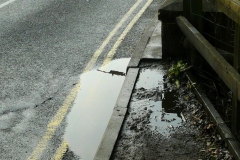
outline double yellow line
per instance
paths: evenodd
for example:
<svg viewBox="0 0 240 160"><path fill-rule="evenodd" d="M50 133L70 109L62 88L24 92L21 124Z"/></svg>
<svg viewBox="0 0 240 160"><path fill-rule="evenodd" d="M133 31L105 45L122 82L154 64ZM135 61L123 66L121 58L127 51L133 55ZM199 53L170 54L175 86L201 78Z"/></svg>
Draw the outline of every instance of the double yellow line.
<svg viewBox="0 0 240 160"><path fill-rule="evenodd" d="M50 139L51 139L55 132L58 127L66 115L74 100L80 88L80 79L79 81L70 92L69 94L56 114L50 122L47 127L45 135L43 136L34 150L28 159L29 160L37 160L42 154L42 153L47 146ZM124 23L132 13L143 0L138 0L130 9L124 16L121 20L110 33L108 36L104 41L100 47L94 54L91 59L88 63L84 70L84 73L90 71L93 67L106 46L119 29ZM121 43L133 26L138 20L147 8L152 2L154 0L147 0L146 4L145 4L135 17L132 20L125 29L116 42L113 47L107 55L107 56L104 61L102 66L103 66L110 62L115 54L117 49ZM67 149L67 143L64 139L61 145L60 145L52 159L56 160L60 160L63 156Z"/></svg>

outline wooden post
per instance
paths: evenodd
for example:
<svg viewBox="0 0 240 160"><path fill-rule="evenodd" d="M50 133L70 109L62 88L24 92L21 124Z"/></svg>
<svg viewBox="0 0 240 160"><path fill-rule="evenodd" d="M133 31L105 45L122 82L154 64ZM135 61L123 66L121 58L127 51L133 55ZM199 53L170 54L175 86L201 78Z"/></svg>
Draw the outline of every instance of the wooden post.
<svg viewBox="0 0 240 160"><path fill-rule="evenodd" d="M191 4L190 6L191 2L190 4L191 0L183 0L183 14L186 18L187 19L190 21L190 17L191 13L190 10L191 12Z"/></svg>
<svg viewBox="0 0 240 160"><path fill-rule="evenodd" d="M237 87L235 91L233 91L232 106L232 112L231 127L232 131L235 136L239 136L240 134L240 102L237 97L238 97L238 92ZM240 68L239 68L240 66L240 25L236 23L235 24L235 30L234 47L234 67L239 74Z"/></svg>
<svg viewBox="0 0 240 160"><path fill-rule="evenodd" d="M183 0L183 12L186 19L194 25L197 30L201 33L202 31L202 0ZM198 54L196 50L188 50L189 54L188 54L187 58L194 67L194 68L198 68L200 66L198 58L197 59Z"/></svg>
<svg viewBox="0 0 240 160"><path fill-rule="evenodd" d="M202 31L202 24L203 20L201 16L202 16L202 0L192 0L190 1L191 5L191 15L190 19L191 19L190 21L201 34Z"/></svg>

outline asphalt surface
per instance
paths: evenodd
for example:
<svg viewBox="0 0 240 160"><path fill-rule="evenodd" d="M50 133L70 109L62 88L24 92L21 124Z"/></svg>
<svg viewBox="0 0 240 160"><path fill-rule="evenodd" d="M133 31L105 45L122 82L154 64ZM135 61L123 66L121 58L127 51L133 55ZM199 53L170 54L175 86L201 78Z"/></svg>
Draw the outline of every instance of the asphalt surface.
<svg viewBox="0 0 240 160"><path fill-rule="evenodd" d="M0 8L0 91L0 159L7 160L16 160L27 159L31 154L46 131L46 127L58 110L74 85L79 79L87 63L108 35L124 15L137 0L120 1L106 0L40 0L36 1L24 0L17 0L4 7ZM162 1L155 0L144 13L128 34L119 47L114 58L126 58L130 57L140 38L144 30L151 21ZM66 124L66 117L58 128L41 155L38 159L51 159L59 145L61 144ZM101 54L95 66L96 68L100 66L108 52L127 25L147 1L144 0L131 15L113 37ZM1 0L0 5L6 1ZM64 157L66 159L72 159L69 153L70 158Z"/></svg>

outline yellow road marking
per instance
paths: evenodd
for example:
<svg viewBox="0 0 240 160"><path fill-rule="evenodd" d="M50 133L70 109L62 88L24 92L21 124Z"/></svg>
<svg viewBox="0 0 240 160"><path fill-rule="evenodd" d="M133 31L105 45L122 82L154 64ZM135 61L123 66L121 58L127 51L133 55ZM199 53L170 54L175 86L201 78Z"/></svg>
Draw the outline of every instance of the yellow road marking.
<svg viewBox="0 0 240 160"><path fill-rule="evenodd" d="M140 3L143 0L138 0L130 9L124 16L122 19L117 25L110 33L109 35L105 40L100 47L94 54L92 58L88 63L86 67L87 68L92 68L100 54L101 54L106 45L108 44L110 40L113 36L126 20L136 8ZM90 71L88 70L84 72Z"/></svg>
<svg viewBox="0 0 240 160"><path fill-rule="evenodd" d="M52 137L57 128L62 121L70 107L74 100L80 88L80 79L79 81L74 87L71 91L70 93L65 100L63 104L60 108L57 113L48 125L46 131L45 135L43 136L34 150L28 159L29 160L37 160L41 155L43 151L46 147L49 141ZM113 36L123 24L126 20L136 8L140 3L143 0L138 0L130 9L124 16L121 20L110 33L97 51L96 49L96 51L91 59L88 63L84 70L84 73L92 69L93 65L96 63L97 59L100 55L102 52L104 48L109 42Z"/></svg>
<svg viewBox="0 0 240 160"><path fill-rule="evenodd" d="M121 35L116 42L113 47L109 52L102 65L102 67L103 67L109 63L112 59L114 55L115 54L117 49L122 42L124 38L125 38L127 34L131 29L133 26L138 20L145 11L150 4L151 4L153 0L148 0L148 1L138 13L134 18L128 25Z"/></svg>
<svg viewBox="0 0 240 160"><path fill-rule="evenodd" d="M120 36L113 47L107 55L107 56L104 61L101 67L101 68L103 67L111 61L113 57L116 52L117 49L121 43L133 26L138 20L147 8L152 2L154 0L148 0L148 1L138 13L128 25L121 35ZM64 145L65 141L64 139L62 143L59 147L58 150L65 150L67 149L63 147L68 147ZM54 156L55 157L60 157L59 159L53 159L56 160L61 160L63 155L62 152L60 152L61 156L62 157L58 156L59 153L57 151Z"/></svg>
<svg viewBox="0 0 240 160"><path fill-rule="evenodd" d="M68 145L66 141L64 139L61 145L57 150L54 156L51 160L58 160L62 159L62 158L64 154L67 150Z"/></svg>
<svg viewBox="0 0 240 160"><path fill-rule="evenodd" d="M2 8L14 2L15 1L17 0L10 0L6 2L5 2L1 4L0 3L0 8Z"/></svg>
<svg viewBox="0 0 240 160"><path fill-rule="evenodd" d="M31 155L28 159L29 160L37 160L42 153L43 151L46 147L49 141L52 137L58 126L60 124L68 110L75 98L78 91L79 91L80 87L80 83L77 83L71 91L69 95L67 97L60 109L59 109L57 113L48 125L47 128L47 130L45 134L40 141L35 149Z"/></svg>

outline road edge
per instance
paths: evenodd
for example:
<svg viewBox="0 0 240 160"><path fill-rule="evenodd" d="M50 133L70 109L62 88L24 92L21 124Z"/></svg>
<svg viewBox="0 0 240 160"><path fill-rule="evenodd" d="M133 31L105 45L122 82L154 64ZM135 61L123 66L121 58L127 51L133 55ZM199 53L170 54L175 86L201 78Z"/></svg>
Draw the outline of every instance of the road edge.
<svg viewBox="0 0 240 160"><path fill-rule="evenodd" d="M113 150L119 134L121 130L127 111L128 107L132 94L132 92L134 88L139 74L139 70L138 66L142 58L142 56L151 36L153 33L159 21L158 18L158 13L156 13L150 24L144 32L135 49L132 55L129 63L127 67L126 76L125 80L122 87L116 103L112 114L107 127L105 131L102 139L94 158L94 160L97 160L110 159Z"/></svg>

